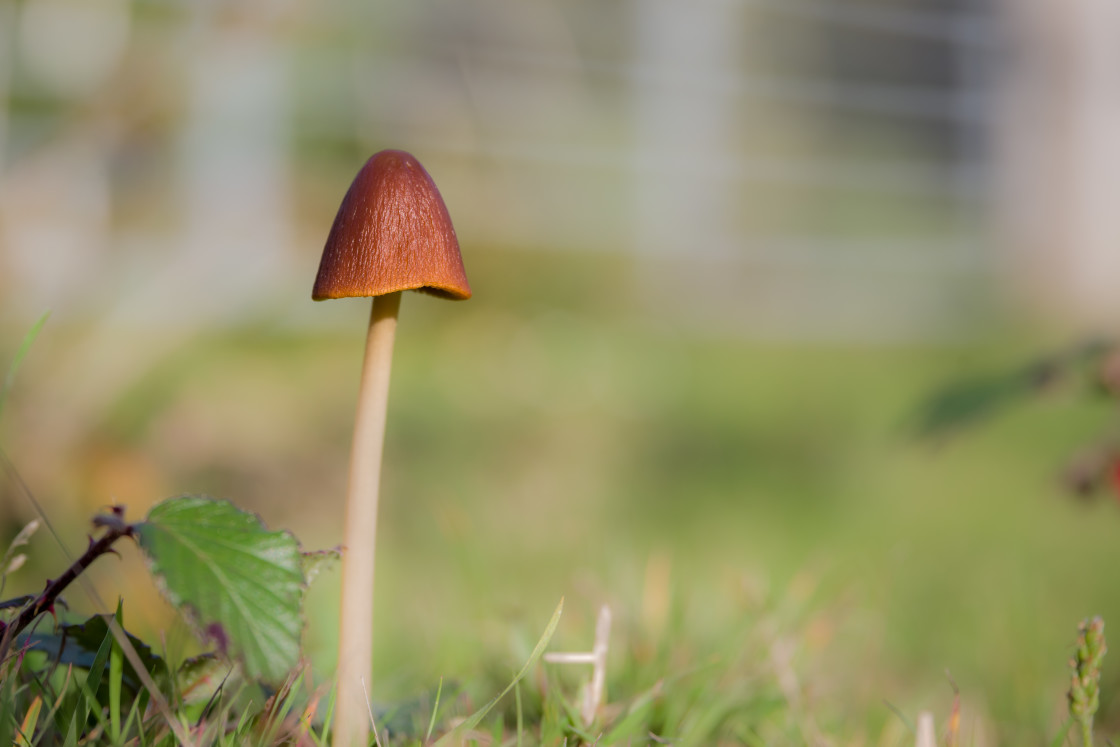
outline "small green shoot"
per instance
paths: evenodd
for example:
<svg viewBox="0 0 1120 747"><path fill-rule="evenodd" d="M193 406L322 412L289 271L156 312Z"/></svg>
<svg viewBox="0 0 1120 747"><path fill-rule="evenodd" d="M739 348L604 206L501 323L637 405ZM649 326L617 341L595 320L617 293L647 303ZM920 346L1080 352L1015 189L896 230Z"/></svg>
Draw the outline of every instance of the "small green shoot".
<svg viewBox="0 0 1120 747"><path fill-rule="evenodd" d="M1098 616L1083 621L1079 627L1079 635L1075 657L1070 663L1071 669L1071 685L1068 693L1069 711L1072 718L1080 724L1083 747L1091 747L1094 716L1099 707L1101 667L1107 648L1104 633L1104 620Z"/></svg>

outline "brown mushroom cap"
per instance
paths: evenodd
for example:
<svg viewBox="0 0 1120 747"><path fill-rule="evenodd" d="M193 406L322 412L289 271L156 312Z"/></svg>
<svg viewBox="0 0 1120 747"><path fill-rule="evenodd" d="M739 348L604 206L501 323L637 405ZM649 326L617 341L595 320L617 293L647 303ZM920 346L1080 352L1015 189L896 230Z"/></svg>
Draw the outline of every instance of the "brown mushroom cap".
<svg viewBox="0 0 1120 747"><path fill-rule="evenodd" d="M419 290L448 299L463 300L471 296L454 229L445 205L432 179L416 159L404 151L384 150L371 157L358 173L343 200L327 239L312 294L313 300L378 296L404 290Z"/></svg>

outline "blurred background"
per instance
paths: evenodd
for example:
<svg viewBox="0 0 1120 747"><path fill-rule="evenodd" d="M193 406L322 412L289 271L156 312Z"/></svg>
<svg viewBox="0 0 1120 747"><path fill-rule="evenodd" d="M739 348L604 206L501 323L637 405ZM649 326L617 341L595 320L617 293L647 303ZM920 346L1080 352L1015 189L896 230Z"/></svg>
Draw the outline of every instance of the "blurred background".
<svg viewBox="0 0 1120 747"><path fill-rule="evenodd" d="M1113 424L1112 407L1063 389L935 448L906 437L905 420L928 393L953 377L1014 366L1042 349L1112 332L1120 313L1120 138L1120 5L1103 0L693 0L483 0L208 2L164 0L0 0L0 362L6 367L28 327L48 308L52 316L24 365L0 421L0 443L72 553L82 548L89 515L114 502L138 516L155 500L186 491L227 497L317 548L337 544L367 301L310 302L321 247L342 194L367 156L385 147L411 150L434 176L455 222L475 297L465 305L414 295L405 299L397 344L382 512L376 653L386 698L508 655L510 630L537 630L562 594L570 599L562 637L579 647L602 600L616 603L622 630L657 638L672 617L697 639L758 609L785 608L811 703L842 734L876 734L894 717L881 702L948 708L950 668L980 731L1005 740L1056 725L1075 623L1089 613L1120 616L1108 569L1118 560L1116 501L1071 502L1055 483L1064 460ZM138 563L128 554L94 573L103 604L126 595L126 619L151 636L169 624ZM330 672L337 577L314 588L307 650ZM66 560L44 532L11 590L34 590ZM36 512L11 474L0 485L0 529L7 540ZM102 604L71 593L76 612Z"/></svg>

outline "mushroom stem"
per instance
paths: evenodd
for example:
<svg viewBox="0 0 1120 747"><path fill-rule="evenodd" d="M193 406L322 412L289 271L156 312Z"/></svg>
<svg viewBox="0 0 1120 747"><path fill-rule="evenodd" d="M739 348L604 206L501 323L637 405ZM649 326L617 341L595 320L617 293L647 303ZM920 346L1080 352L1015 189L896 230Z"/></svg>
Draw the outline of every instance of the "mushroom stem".
<svg viewBox="0 0 1120 747"><path fill-rule="evenodd" d="M340 747L368 744L369 711L364 692L368 687L372 660L373 595L377 508L393 345L401 296L400 291L373 298L353 436L344 532L338 670L338 707L335 719L333 746Z"/></svg>

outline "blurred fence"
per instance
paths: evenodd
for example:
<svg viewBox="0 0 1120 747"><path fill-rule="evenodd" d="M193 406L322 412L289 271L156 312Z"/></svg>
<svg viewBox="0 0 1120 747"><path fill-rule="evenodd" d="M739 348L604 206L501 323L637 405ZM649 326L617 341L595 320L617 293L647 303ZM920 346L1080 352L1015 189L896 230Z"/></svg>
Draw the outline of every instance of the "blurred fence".
<svg viewBox="0 0 1120 747"><path fill-rule="evenodd" d="M305 295L332 210L362 158L382 146L412 149L437 177L467 251L476 248L610 252L633 257L636 288L655 314L702 323L723 333L855 339L953 334L991 316L1003 291L1018 289L1051 309L1098 321L1116 312L1117 232L1110 205L1120 164L1115 143L1117 55L1106 31L1117 27L1107 0L1079 0L1050 12L1042 3L771 0L580 2L430 0L385 6L360 2L206 3L115 0L25 0L0 6L1 284L7 308L28 316L48 305L63 315L131 325L169 319L184 325L229 321L291 292Z"/></svg>

